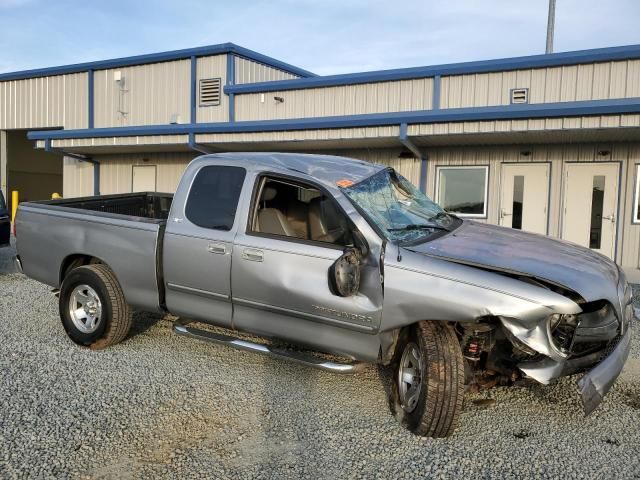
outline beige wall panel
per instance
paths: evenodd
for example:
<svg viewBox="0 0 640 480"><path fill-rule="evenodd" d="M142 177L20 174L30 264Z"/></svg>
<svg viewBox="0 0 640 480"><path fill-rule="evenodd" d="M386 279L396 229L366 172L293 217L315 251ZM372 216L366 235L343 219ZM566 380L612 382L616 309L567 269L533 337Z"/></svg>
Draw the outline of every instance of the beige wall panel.
<svg viewBox="0 0 640 480"><path fill-rule="evenodd" d="M180 60L153 64L96 71L94 75L95 101L95 127L113 127L135 125L169 124L173 114L179 115L181 123L188 123L190 119L190 60ZM114 74L119 70L124 80L122 88L114 79Z"/></svg>
<svg viewBox="0 0 640 480"><path fill-rule="evenodd" d="M93 164L68 157L64 157L63 170L63 197L68 198L90 196L94 194L94 168Z"/></svg>
<svg viewBox="0 0 640 480"><path fill-rule="evenodd" d="M88 82L86 73L73 74L0 82L0 129L63 127L69 129L87 128L88 114Z"/></svg>
<svg viewBox="0 0 640 480"><path fill-rule="evenodd" d="M286 91L236 95L236 120L260 120L348 115L394 111L423 110L431 109L432 97L432 79L419 79L407 81L388 82ZM284 99L282 103L275 101L273 97L280 97Z"/></svg>
<svg viewBox="0 0 640 480"><path fill-rule="evenodd" d="M621 98L626 96L627 74L628 61L611 62L609 93L609 98Z"/></svg>
<svg viewBox="0 0 640 480"><path fill-rule="evenodd" d="M235 57L235 84L255 83L299 78L298 76L245 58L239 57Z"/></svg>
<svg viewBox="0 0 640 480"><path fill-rule="evenodd" d="M102 155L94 157L101 162L101 194L127 193L132 191L132 174L134 165L157 165L157 191L173 193L184 170L190 161L198 155L189 153L151 153L145 154Z"/></svg>
<svg viewBox="0 0 640 480"><path fill-rule="evenodd" d="M197 58L197 84L198 86L201 79L220 78L222 89L227 82L226 73L226 55L218 55L214 56ZM203 123L220 122L224 122L228 121L229 96L221 93L220 105L214 106L205 106L203 107L199 105L199 99L196 99L196 114L197 122Z"/></svg>
<svg viewBox="0 0 640 480"><path fill-rule="evenodd" d="M627 83L625 91L625 97L640 97L640 60L629 60L627 66L627 76L626 74Z"/></svg>

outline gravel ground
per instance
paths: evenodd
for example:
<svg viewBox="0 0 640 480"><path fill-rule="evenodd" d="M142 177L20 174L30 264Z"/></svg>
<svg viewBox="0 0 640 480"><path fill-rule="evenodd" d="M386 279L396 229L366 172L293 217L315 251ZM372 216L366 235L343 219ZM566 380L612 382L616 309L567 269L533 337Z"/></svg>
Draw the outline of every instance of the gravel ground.
<svg viewBox="0 0 640 480"><path fill-rule="evenodd" d="M548 387L501 388L466 397L461 426L452 439L419 439L401 428L390 415L379 373L373 366L358 376L338 376L253 354L191 340L171 333L171 322L152 315L136 314L138 327L129 340L102 352L78 348L66 338L58 317L56 300L47 287L11 271L11 249L0 249L0 478L243 478L414 478L418 477L519 478L640 478L640 340L635 340L627 368L603 404L590 418L583 417L573 378ZM496 399L488 409L472 402L484 398Z"/></svg>

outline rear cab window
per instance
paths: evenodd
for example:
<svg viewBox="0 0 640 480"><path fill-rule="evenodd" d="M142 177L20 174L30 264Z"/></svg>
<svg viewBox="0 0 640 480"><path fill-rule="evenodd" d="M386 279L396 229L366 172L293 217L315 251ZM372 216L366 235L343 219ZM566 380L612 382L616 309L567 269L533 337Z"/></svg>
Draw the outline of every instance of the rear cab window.
<svg viewBox="0 0 640 480"><path fill-rule="evenodd" d="M246 174L246 169L240 167L224 166L205 166L197 173L190 190L185 209L185 214L188 220L199 227L210 229L229 231L233 226L240 196Z"/></svg>

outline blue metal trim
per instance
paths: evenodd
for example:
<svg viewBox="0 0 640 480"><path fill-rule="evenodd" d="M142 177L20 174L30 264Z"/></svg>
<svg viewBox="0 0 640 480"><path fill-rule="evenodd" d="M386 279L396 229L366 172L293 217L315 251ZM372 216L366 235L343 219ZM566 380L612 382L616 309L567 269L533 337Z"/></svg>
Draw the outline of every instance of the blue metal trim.
<svg viewBox="0 0 640 480"><path fill-rule="evenodd" d="M419 184L419 188L423 193L427 194L427 181L428 167L427 158L422 157L421 161L420 170Z"/></svg>
<svg viewBox="0 0 640 480"><path fill-rule="evenodd" d="M43 68L0 74L0 81L15 80L82 72L89 70L96 70L148 64L175 60L188 59L193 56L198 57L229 53L234 53L259 63L303 77L315 76L316 74L232 43L221 44L149 54L148 54L61 66Z"/></svg>
<svg viewBox="0 0 640 480"><path fill-rule="evenodd" d="M191 56L190 59L190 123L197 123L197 111L196 107L197 97L197 56Z"/></svg>
<svg viewBox="0 0 640 480"><path fill-rule="evenodd" d="M158 125L71 130L44 130L28 132L28 139L35 140L73 138L101 138L115 136L158 135L173 135L195 133L234 133L337 128L350 128L406 124L423 124L449 122L563 117L633 113L640 113L640 97L625 99L600 100L535 104L524 104L486 107L476 107L406 112L399 112L311 118L252 121L167 125Z"/></svg>
<svg viewBox="0 0 640 480"><path fill-rule="evenodd" d="M441 76L438 74L433 77L433 88L432 105L432 109L439 110L441 105L441 101L440 97L441 93Z"/></svg>
<svg viewBox="0 0 640 480"><path fill-rule="evenodd" d="M335 75L298 79L238 85L224 88L227 93L233 92L237 94L314 88L319 87L335 86L409 79L471 73L481 73L569 65L640 58L640 44L627 46L538 55L440 65Z"/></svg>
<svg viewBox="0 0 640 480"><path fill-rule="evenodd" d="M94 79L94 71L90 69L87 71L88 85L88 120L87 125L89 129L94 128L94 110L95 106L94 101L95 96Z"/></svg>
<svg viewBox="0 0 640 480"><path fill-rule="evenodd" d="M93 165L93 171L94 191L94 195L100 195L100 173L101 175L100 167L100 163L98 162L94 162Z"/></svg>
<svg viewBox="0 0 640 480"><path fill-rule="evenodd" d="M189 148L195 151L204 154L212 153L210 151L196 143L195 139L195 135L192 131L188 136L188 144Z"/></svg>
<svg viewBox="0 0 640 480"><path fill-rule="evenodd" d="M235 59L236 59L235 55L231 54L227 54L226 79L226 85L231 86L235 85L236 79ZM230 123L235 121L235 93L231 93L227 94L229 103L228 110L228 119Z"/></svg>
<svg viewBox="0 0 640 480"><path fill-rule="evenodd" d="M93 169L94 195L100 195L100 162L90 157L67 152L60 149L54 148L52 146L52 142L50 138L44 139L45 147L45 151L51 153L58 154L72 158L82 161L90 163L93 165Z"/></svg>

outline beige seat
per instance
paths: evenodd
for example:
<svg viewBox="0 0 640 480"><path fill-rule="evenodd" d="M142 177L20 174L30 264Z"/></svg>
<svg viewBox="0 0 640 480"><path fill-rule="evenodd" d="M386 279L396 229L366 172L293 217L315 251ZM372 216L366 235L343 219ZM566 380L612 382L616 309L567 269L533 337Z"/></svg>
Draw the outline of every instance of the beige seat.
<svg viewBox="0 0 640 480"><path fill-rule="evenodd" d="M258 215L256 229L258 232L289 236L295 236L295 231L290 224L287 218L279 209L273 208L263 208L259 210ZM261 198L265 202L273 201L277 194L277 189L270 187L266 187Z"/></svg>
<svg viewBox="0 0 640 480"><path fill-rule="evenodd" d="M311 240L334 243L344 232L340 227L339 215L330 201L323 197L318 197L311 200L309 204L309 231Z"/></svg>

